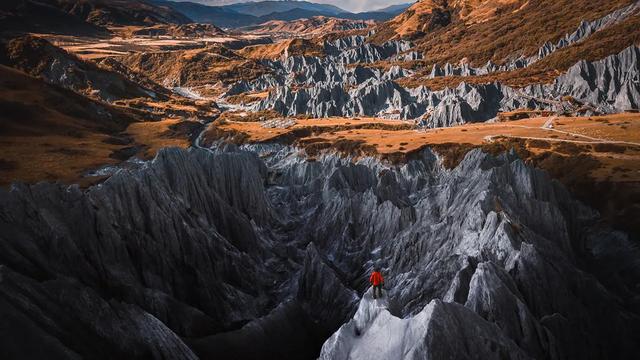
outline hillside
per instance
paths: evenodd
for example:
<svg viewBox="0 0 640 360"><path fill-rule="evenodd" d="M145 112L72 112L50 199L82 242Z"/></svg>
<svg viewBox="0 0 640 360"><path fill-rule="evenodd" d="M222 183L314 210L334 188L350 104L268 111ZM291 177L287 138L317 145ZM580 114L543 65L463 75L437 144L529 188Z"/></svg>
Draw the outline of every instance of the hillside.
<svg viewBox="0 0 640 360"><path fill-rule="evenodd" d="M293 36L322 36L331 33L365 29L374 25L374 21L354 20L341 19L323 16L315 16L310 18L294 20L295 21L273 20L257 25L245 27L237 30L258 34L273 34Z"/></svg>
<svg viewBox="0 0 640 360"><path fill-rule="evenodd" d="M13 181L35 182L45 180L78 181L86 170L117 162L109 156L122 147L108 141L109 137L123 131L131 123L138 121L136 117L120 109L91 100L67 90L46 83L0 64L0 93L2 98L0 116L0 140L3 144L3 152L0 156L0 184L6 185Z"/></svg>
<svg viewBox="0 0 640 360"><path fill-rule="evenodd" d="M286 40L273 44L249 46L239 51L238 54L246 58L259 60L262 59L277 59L283 56L287 57L292 56L306 56L310 57L317 56L324 56L324 49L316 42L311 40L296 38Z"/></svg>
<svg viewBox="0 0 640 360"><path fill-rule="evenodd" d="M106 27L113 26L147 25L168 24L184 24L193 22L188 17L168 7L154 5L145 1L131 0L25 0L17 1L13 0L0 3L0 31L48 33L71 35L96 36L107 37L110 32Z"/></svg>
<svg viewBox="0 0 640 360"><path fill-rule="evenodd" d="M146 74L159 83L169 86L201 86L215 83L219 81L231 82L243 79L254 79L266 72L266 68L253 60L245 58L222 46L210 46L202 49L179 51L141 53L124 56L119 59L124 65L136 72Z"/></svg>
<svg viewBox="0 0 640 360"><path fill-rule="evenodd" d="M385 13L398 14L402 13L414 4L413 2L409 2L402 4L392 5L382 8L376 10L376 11Z"/></svg>
<svg viewBox="0 0 640 360"><path fill-rule="evenodd" d="M57 2L52 1L47 1L26 0L24 1L3 1L0 5L0 32L21 33L25 32L48 33L72 35L85 36L99 36L104 37L109 35L109 31L105 28L88 22L65 11L58 6Z"/></svg>
<svg viewBox="0 0 640 360"><path fill-rule="evenodd" d="M539 48L547 42L555 43L562 37L578 28L581 22L595 20L633 2L632 0L600 1L573 1L563 0L550 2L542 0L499 0L472 1L464 0L451 2L435 0L422 0L411 6L408 10L378 27L379 31L374 40L379 42L394 38L409 38L416 42L417 46L431 63L456 63L463 59L475 66L481 66L490 60L495 63L500 64L520 56L529 56L537 52ZM629 46L633 42L627 41L621 47ZM548 24L555 24L551 28Z"/></svg>
<svg viewBox="0 0 640 360"><path fill-rule="evenodd" d="M10 66L53 84L70 89L82 94L106 101L113 101L117 99L148 98L154 98L166 100L168 96L168 91L154 84L147 84L148 88L142 86L138 83L130 80L121 74L103 69L90 62L86 62L40 38L32 36L23 36L9 40L0 47L0 63Z"/></svg>
<svg viewBox="0 0 640 360"><path fill-rule="evenodd" d="M46 0L56 4L62 10L78 18L97 25L108 26L144 25L163 24L170 24L168 23L181 24L190 23L191 19L180 13L168 7L162 6L157 6L145 1L140 0Z"/></svg>
<svg viewBox="0 0 640 360"><path fill-rule="evenodd" d="M130 37L140 36L159 37L184 38L200 38L215 37L226 33L223 30L212 24L207 24L192 23L188 24L182 24L178 25L172 24L169 25L165 24L135 28L125 33Z"/></svg>

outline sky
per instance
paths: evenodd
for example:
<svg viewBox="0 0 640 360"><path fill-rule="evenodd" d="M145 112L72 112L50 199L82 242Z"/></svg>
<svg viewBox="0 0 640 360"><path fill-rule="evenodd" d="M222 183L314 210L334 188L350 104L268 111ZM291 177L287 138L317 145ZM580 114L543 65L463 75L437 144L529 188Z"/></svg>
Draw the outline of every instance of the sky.
<svg viewBox="0 0 640 360"><path fill-rule="evenodd" d="M382 8L391 5L414 2L414 0L306 0L311 2L335 5L343 9L354 12L370 11ZM201 3L208 5L224 5L234 3L252 1L260 1L258 0L189 0L189 1ZM188 0L181 0L186 1Z"/></svg>

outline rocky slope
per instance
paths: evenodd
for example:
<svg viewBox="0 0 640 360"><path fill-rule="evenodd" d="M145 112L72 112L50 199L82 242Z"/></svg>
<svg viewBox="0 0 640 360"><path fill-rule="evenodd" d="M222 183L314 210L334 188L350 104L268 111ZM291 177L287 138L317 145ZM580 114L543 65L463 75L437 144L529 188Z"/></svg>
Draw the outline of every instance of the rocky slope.
<svg viewBox="0 0 640 360"><path fill-rule="evenodd" d="M349 63L351 59L386 58L398 52L364 51L370 48L365 44L325 58L301 57L291 57L268 63L276 74L262 77L250 82L239 82L229 89L228 94L232 95L247 91L259 91L273 89L267 98L251 106L256 110L274 109L286 115L307 114L317 117L336 116L375 116L400 119L419 119L426 127L439 127L465 123L490 120L500 112L523 108L549 110L559 113L570 112L591 114L596 113L613 113L638 108L640 89L636 79L640 71L638 59L640 50L635 45L600 61L590 62L583 61L576 64L550 85L532 85L518 90L498 83L476 85L462 83L455 89L432 91L425 87L410 89L404 88L392 80L412 75L410 71L395 66L385 72L360 66L346 67L343 62ZM298 89L292 87L301 84L308 85ZM402 49L404 45L398 44L393 47ZM570 102L565 100L569 96L574 101Z"/></svg>
<svg viewBox="0 0 640 360"><path fill-rule="evenodd" d="M47 353L51 357L256 358L314 358L330 334L340 328L322 347L322 358L364 358L366 345L388 335L392 345L373 354L381 359L385 354L456 357L565 358L627 358L638 351L638 253L623 234L596 227L597 214L572 199L564 188L510 154L493 157L474 150L454 170L446 170L428 149L406 165L390 167L368 158L357 162L327 154L313 163L292 148L253 146L242 152L234 148L166 150L137 170L120 171L103 184L82 192L78 188L44 183L29 187L20 184L0 193L1 299L3 346L12 357ZM389 311L373 308L366 292L366 275L376 263L385 268ZM406 332L402 339L391 329ZM356 319L341 327L354 313Z"/></svg>
<svg viewBox="0 0 640 360"><path fill-rule="evenodd" d="M170 92L142 76L127 74L127 69L117 65L116 61L106 61L113 65L108 69L97 66L91 62L84 61L43 39L33 36L27 35L4 40L0 47L0 63L10 66L42 79L51 84L56 85L109 102L120 99L147 98L161 100L166 100Z"/></svg>
<svg viewBox="0 0 640 360"><path fill-rule="evenodd" d="M464 76L483 75L500 71L507 71L527 67L541 60L559 50L583 41L587 39L590 35L622 22L630 17L637 16L640 9L640 0L630 4L592 21L582 21L575 31L567 34L555 43L548 41L543 44L538 50L536 54L526 57L522 56L516 59L510 60L499 66L495 64L490 60L484 66L477 68L473 68L467 63L462 63L458 66L447 63L442 67L435 63L429 77L450 76Z"/></svg>
<svg viewBox="0 0 640 360"><path fill-rule="evenodd" d="M537 84L516 88L504 85L498 81L464 83L465 77L472 78L496 73L505 74L541 64L556 54L580 45L630 19L638 18L640 11L640 2L632 2L590 21L582 21L578 27L554 43L545 42L532 57L518 56L500 65L489 62L481 67L473 67L469 63L433 65L430 72L408 70L416 61L421 62L424 55L414 43L403 40L394 40L376 44L377 32L372 30L367 36L360 35L323 40L324 56L303 52L281 53L280 59L262 61L270 72L252 81L243 80L231 86L227 91L228 95L269 90L269 96L246 107L251 110L275 110L287 116L304 114L316 117L339 116L374 116L395 119L413 119L428 127L445 127L464 123L485 121L495 118L498 113L524 108L578 114L614 113L638 108L638 83L634 80L639 74L638 47L634 45L596 61L580 61L569 67L562 76L554 75L552 84ZM440 77L456 77L460 79L457 87L434 91L424 86L405 88L394 80L410 81L414 79L433 79ZM383 69L366 65L381 62L394 64ZM423 7L430 3L422 1L414 6Z"/></svg>
<svg viewBox="0 0 640 360"><path fill-rule="evenodd" d="M213 45L205 48L181 51L163 51L135 53L121 57L119 61L133 71L139 73L146 74L157 82L168 87L189 87L215 84L219 81L234 82L243 79L253 79L268 71L265 67L254 60L242 57L226 47L218 45Z"/></svg>
<svg viewBox="0 0 640 360"><path fill-rule="evenodd" d="M584 22L592 22L637 1L633 0L595 0L562 0L551 2L544 0L460 0L452 1L430 0L421 0L395 18L378 26L375 42L381 43L390 39L405 38L414 41L428 60L428 65L450 63L457 63L463 60L478 68L490 60L495 63L501 65L514 59L536 55L539 48L547 42L555 44L567 34L572 32ZM600 46L609 47L613 44L607 42L601 42ZM572 57L572 61L575 62L581 58ZM631 44L625 41L625 47Z"/></svg>

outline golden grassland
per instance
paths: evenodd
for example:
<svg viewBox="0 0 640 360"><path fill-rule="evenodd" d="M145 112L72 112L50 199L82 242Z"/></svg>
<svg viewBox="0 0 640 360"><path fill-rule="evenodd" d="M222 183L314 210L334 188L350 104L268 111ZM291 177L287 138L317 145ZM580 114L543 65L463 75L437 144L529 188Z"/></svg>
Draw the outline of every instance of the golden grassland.
<svg viewBox="0 0 640 360"><path fill-rule="evenodd" d="M102 166L115 164L135 154L144 158L153 157L159 148L170 146L188 146L192 135L201 127L200 123L176 119L142 122L144 113L125 107L102 103L41 81L17 70L0 65L0 156L0 186L6 186L15 181L34 183L45 180L88 185L101 179L85 177L86 173ZM188 112L195 110L185 105L184 109L174 109ZM182 106L178 104L162 103L166 106Z"/></svg>
<svg viewBox="0 0 640 360"><path fill-rule="evenodd" d="M489 60L500 63L516 55L528 56L534 54L547 41L556 42L566 34L574 31L583 20L589 21L597 19L630 3L634 0L559 0L555 1L537 0L491 0L478 4L471 1L424 0L415 4L406 11L390 21L379 25L374 41L381 42L394 37L402 37L414 40L427 58L433 63L456 63L464 58L475 66L481 66ZM630 34L620 33L622 37Z"/></svg>
<svg viewBox="0 0 640 360"><path fill-rule="evenodd" d="M0 158L0 186L6 186L14 182L36 183L40 181L58 181L69 184L78 183L82 186L87 186L103 179L102 177L86 176L91 171L107 165L116 165L125 159L118 156L119 152L125 151L126 157L134 155L147 160L153 158L162 147L180 147L185 148L191 145L188 134L181 130L201 126L195 122L176 119L167 119L159 121L131 123L124 132L113 135L85 131L69 136L53 134L10 136L0 135L0 147L2 151Z"/></svg>
<svg viewBox="0 0 640 360"><path fill-rule="evenodd" d="M249 46L238 51L238 54L244 57L257 60L264 59L276 59L286 53L290 56L324 56L324 51L319 41L299 38L289 39L271 44Z"/></svg>
<svg viewBox="0 0 640 360"><path fill-rule="evenodd" d="M187 131L201 128L201 124L195 121L187 121L180 119L167 119L155 122L145 122L133 123L126 129L125 133L133 138L136 144L142 144L143 148L139 154L142 159L150 159L154 157L160 149L168 147L177 147L186 148L192 145Z"/></svg>
<svg viewBox="0 0 640 360"><path fill-rule="evenodd" d="M351 142L358 145L353 150L362 150L361 155L375 155L396 157L413 153L425 147L451 147L457 143L466 150L476 147L490 148L494 143L508 143L518 139L523 140L527 150L535 154L549 151L567 155L588 154L597 158L602 165L592 172L600 179L611 177L621 181L640 181L640 172L621 172L613 170L621 161L640 169L640 144L640 128L640 113L625 113L615 115L584 117L536 117L506 122L469 124L454 127L423 130L415 129L412 123L372 118L348 118L296 119L295 125L288 128L264 128L259 121L227 121L210 124L208 135L215 137L232 137L243 142L285 142L308 146L330 149L337 143ZM552 129L542 127L552 118Z"/></svg>

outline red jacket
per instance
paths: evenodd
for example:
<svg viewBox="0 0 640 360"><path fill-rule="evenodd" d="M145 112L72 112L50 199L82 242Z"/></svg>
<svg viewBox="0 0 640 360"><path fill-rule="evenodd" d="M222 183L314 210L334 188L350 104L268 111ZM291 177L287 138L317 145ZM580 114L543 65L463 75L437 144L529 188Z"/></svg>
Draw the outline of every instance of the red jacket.
<svg viewBox="0 0 640 360"><path fill-rule="evenodd" d="M376 271L375 271L371 274L370 279L370 283L374 285L375 286L377 286L383 283L384 281L384 280L380 272Z"/></svg>

